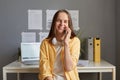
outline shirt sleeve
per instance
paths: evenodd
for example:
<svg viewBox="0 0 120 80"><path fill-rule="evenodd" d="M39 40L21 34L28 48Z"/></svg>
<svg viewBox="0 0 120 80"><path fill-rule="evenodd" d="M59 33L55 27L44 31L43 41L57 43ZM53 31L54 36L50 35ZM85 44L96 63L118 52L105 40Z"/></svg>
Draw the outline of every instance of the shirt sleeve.
<svg viewBox="0 0 120 80"><path fill-rule="evenodd" d="M44 80L46 78L44 77L51 76L52 76L51 71L50 64L48 59L47 48L48 45L47 44L49 43L45 42L45 40L41 43L40 50L40 58L39 71L39 80Z"/></svg>
<svg viewBox="0 0 120 80"><path fill-rule="evenodd" d="M77 66L75 65L77 65L80 54L80 42L79 38L75 37L71 45L70 51L74 65L73 68Z"/></svg>

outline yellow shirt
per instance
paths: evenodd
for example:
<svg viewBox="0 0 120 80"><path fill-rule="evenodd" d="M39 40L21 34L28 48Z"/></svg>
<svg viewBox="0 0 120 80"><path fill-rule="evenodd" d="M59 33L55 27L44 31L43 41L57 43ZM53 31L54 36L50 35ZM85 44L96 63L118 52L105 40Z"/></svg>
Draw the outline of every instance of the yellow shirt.
<svg viewBox="0 0 120 80"><path fill-rule="evenodd" d="M39 70L40 72L38 78L39 76L39 80L44 80L45 78L45 77L49 76L53 76L54 63L56 58L56 55L55 46L49 43L49 39L44 39L41 44L40 49L40 59ZM80 41L77 37L73 37L75 38L70 39L69 43L70 53L73 61L76 66L74 66L72 70L68 72L67 70L66 72L63 66L64 72L64 73L66 77L67 80L79 80L79 78L77 68L77 64L80 52ZM63 58L64 54L64 48L63 46L60 54L62 55L60 56L63 64L64 66L64 58L63 60L64 56Z"/></svg>

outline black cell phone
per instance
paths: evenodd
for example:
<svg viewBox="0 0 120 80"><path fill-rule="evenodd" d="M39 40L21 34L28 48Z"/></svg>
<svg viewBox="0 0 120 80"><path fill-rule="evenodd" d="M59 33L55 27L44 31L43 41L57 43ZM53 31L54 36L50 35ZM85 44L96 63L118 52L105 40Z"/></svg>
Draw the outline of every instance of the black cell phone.
<svg viewBox="0 0 120 80"><path fill-rule="evenodd" d="M63 33L66 34L67 32L65 29Z"/></svg>

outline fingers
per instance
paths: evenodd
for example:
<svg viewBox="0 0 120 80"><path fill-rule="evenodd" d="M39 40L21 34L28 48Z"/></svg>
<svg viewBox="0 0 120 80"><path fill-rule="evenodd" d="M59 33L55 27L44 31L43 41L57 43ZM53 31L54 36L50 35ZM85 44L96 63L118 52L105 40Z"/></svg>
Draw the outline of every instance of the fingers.
<svg viewBox="0 0 120 80"><path fill-rule="evenodd" d="M44 79L45 80L52 80L54 79L50 76L49 76Z"/></svg>
<svg viewBox="0 0 120 80"><path fill-rule="evenodd" d="M70 34L69 33L71 34L71 29L70 28L66 26L65 29L66 33Z"/></svg>

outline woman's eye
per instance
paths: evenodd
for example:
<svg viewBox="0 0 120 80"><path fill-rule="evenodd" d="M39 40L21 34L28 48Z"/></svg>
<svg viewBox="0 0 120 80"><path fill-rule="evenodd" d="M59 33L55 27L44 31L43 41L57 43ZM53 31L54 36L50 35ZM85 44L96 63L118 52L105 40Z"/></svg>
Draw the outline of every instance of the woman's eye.
<svg viewBox="0 0 120 80"><path fill-rule="evenodd" d="M56 20L56 22L60 22L60 20Z"/></svg>
<svg viewBox="0 0 120 80"><path fill-rule="evenodd" d="M65 19L64 23L68 23L67 19L66 21Z"/></svg>

